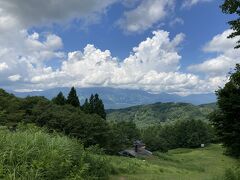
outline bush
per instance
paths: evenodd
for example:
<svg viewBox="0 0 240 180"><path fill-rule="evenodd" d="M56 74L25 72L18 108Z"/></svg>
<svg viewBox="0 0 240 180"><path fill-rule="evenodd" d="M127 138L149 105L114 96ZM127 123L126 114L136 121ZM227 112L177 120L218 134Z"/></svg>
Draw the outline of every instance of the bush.
<svg viewBox="0 0 240 180"><path fill-rule="evenodd" d="M228 169L225 171L224 180L240 180L240 170L238 169L232 170L234 169Z"/></svg>
<svg viewBox="0 0 240 180"><path fill-rule="evenodd" d="M75 139L71 139L67 137L56 134L57 133L48 134L37 128L23 128L14 133L1 129L0 132L1 139L0 140L0 178L7 179L52 179L50 180L59 179L70 179L74 177L77 179L89 179L89 177L96 178L105 178L109 175L107 160L103 157L98 159L98 156L84 150L83 146Z"/></svg>
<svg viewBox="0 0 240 180"><path fill-rule="evenodd" d="M148 149L152 151L156 151L167 152L169 148L170 150L170 144L172 144L168 142L170 138L167 133L169 132L165 130L166 128L165 126L164 128L161 126L153 126L155 127L150 127L143 131L143 140L146 144ZM166 133L166 134L163 133L167 132ZM167 138L164 137L166 136Z"/></svg>
<svg viewBox="0 0 240 180"><path fill-rule="evenodd" d="M105 148L106 152L110 154L116 154L120 151L126 148L128 148L132 146L134 140L136 140L140 138L140 133L135 124L135 123L131 122L123 122L113 123L109 125L109 130L107 140L107 145Z"/></svg>
<svg viewBox="0 0 240 180"><path fill-rule="evenodd" d="M200 147L201 144L209 144L212 140L214 136L214 132L212 127L207 123L200 120L181 120L183 121L178 121L172 124L168 124L161 126L162 125L147 128L143 131L142 136L143 140L151 151L158 151L165 152L170 149L181 148L193 148Z"/></svg>
<svg viewBox="0 0 240 180"><path fill-rule="evenodd" d="M177 140L176 145L177 147L188 148L193 148L200 147L201 144L209 144L213 138L213 131L210 125L200 120L186 120L184 121L180 121L175 124L175 128L176 138Z"/></svg>

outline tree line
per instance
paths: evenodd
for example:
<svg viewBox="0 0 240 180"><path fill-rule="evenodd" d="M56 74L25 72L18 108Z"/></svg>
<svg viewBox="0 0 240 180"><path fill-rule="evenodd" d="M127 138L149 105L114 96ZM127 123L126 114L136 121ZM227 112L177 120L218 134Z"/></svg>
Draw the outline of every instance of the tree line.
<svg viewBox="0 0 240 180"><path fill-rule="evenodd" d="M205 147L206 146L210 143L216 142L217 140L214 129L209 123L201 120L187 119L183 120L181 120L171 123L163 125L151 126L142 131L142 138L145 143L146 143L149 150L154 151L159 151L166 152L171 149L182 148L199 148L203 143Z"/></svg>
<svg viewBox="0 0 240 180"><path fill-rule="evenodd" d="M76 90L74 87L72 87L66 99L62 92L58 92L60 93L55 97L52 100L52 102L58 105L64 105L68 104L81 109L83 111L88 114L97 114L104 119L106 119L106 114L104 106L103 101L100 99L98 94L93 95L92 93L90 97L90 98L85 100L85 102L81 107L80 103Z"/></svg>
<svg viewBox="0 0 240 180"><path fill-rule="evenodd" d="M207 143L211 141L211 136L209 136L209 125L201 121L181 121L175 124L151 127L144 129L138 129L134 122L107 122L103 103L97 94L85 100L85 102L81 107L75 88L72 88L66 99L61 92L51 100L41 97L36 96L34 97L18 98L13 95L9 94L3 90L0 90L0 125L12 127L20 123L33 123L41 127L46 127L50 133L56 131L71 137L75 137L81 141L86 148L93 145L99 145L106 153L115 154L124 149L131 147L134 140L143 139L149 149L156 151L165 151L169 149L180 147L199 147L201 143ZM180 143L181 138L184 137L184 141Z"/></svg>
<svg viewBox="0 0 240 180"><path fill-rule="evenodd" d="M111 123L106 121L106 114L104 109L104 105L98 94L92 95L89 99L86 99L84 104L81 107L75 88L72 88L66 99L61 92L51 100L49 100L44 97L37 96L22 98L15 97L14 95L8 93L2 89L0 89L0 126L7 126L14 132L19 123L24 124L32 123L40 127L44 127L48 129L49 133L54 132L62 133L70 137L76 138L86 147L97 145L107 153L111 154L115 154L119 151L132 145L133 141L139 138L139 131L134 123L130 122Z"/></svg>

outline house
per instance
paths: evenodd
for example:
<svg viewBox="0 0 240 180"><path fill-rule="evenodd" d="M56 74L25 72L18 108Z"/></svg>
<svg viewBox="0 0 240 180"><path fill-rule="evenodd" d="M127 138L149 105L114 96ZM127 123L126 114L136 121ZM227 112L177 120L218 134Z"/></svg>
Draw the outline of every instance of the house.
<svg viewBox="0 0 240 180"><path fill-rule="evenodd" d="M131 149L127 149L120 152L118 153L123 156L134 157L148 156L152 155L152 152L148 151L145 147L147 146L142 142L143 141L137 140L133 142L133 147Z"/></svg>

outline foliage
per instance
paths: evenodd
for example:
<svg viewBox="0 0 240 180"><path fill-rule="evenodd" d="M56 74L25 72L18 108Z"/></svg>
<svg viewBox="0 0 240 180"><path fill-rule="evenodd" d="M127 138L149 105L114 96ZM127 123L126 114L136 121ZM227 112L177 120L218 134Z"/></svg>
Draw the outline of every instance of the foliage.
<svg viewBox="0 0 240 180"><path fill-rule="evenodd" d="M89 146L93 145L98 144L102 147L105 145L107 136L106 135L107 130L108 132L108 127L107 122L100 117L96 115L91 115L83 113L79 108L75 108L71 106L67 105L63 106L58 106L53 104L49 104L44 107L40 105L44 110L41 112L39 112L39 106L36 106L36 114L34 114L35 123L40 126L46 126L50 130L56 130L60 132L64 132L67 135L75 137L81 139L85 146Z"/></svg>
<svg viewBox="0 0 240 180"><path fill-rule="evenodd" d="M177 142L176 145L179 147L186 147L193 148L200 147L201 144L205 144L206 145L210 143L211 142L214 135L214 132L210 125L206 123L199 120L188 120L184 121L178 122L175 124L175 130Z"/></svg>
<svg viewBox="0 0 240 180"><path fill-rule="evenodd" d="M149 126L153 126L174 121L189 119L193 118L205 121L208 121L208 114L214 110L215 108L215 104L211 104L196 106L191 104L183 103L154 103L156 104L144 105L143 105L116 110L109 110L107 114L107 120L110 121L116 122L125 121L132 121L140 128L144 128Z"/></svg>
<svg viewBox="0 0 240 180"><path fill-rule="evenodd" d="M84 104L83 104L82 108L85 113L92 114L97 114L103 118L104 119L106 119L106 113L104 107L104 105L101 99L100 99L98 94L93 95L93 93L90 97L89 102L88 99L86 99Z"/></svg>
<svg viewBox="0 0 240 180"><path fill-rule="evenodd" d="M101 118L98 114L104 113L104 107L97 94L91 96L89 102L87 100L82 109L68 104L65 105L50 101L43 97L28 97L24 99L20 99L8 94L6 92L0 100L12 103L5 104L0 114L3 120L1 125L7 125L10 121L6 119L6 115L10 117L10 115L14 116L19 113L23 113L21 118L12 122L34 123L41 127L47 127L49 132L57 131L79 139L83 142L84 146L87 147L98 144L101 149L102 147L106 153L115 154L124 149L131 147L134 140L141 139L139 130L133 121L108 122ZM170 149L180 147L198 147L202 143L207 143L206 139L212 139L206 135L211 132L202 121L190 121L182 122L180 123L176 123L163 126L158 125L142 130L142 138L150 150L159 150L164 152ZM182 109L191 111L194 106L187 104L180 104L168 103L164 104L158 103L158 104L146 106L146 107L150 107L153 112L161 111L157 114L164 117L164 112L170 114L174 117L178 117L177 115ZM200 111L199 109L204 110L208 109L208 104L197 108L197 110L190 113L192 116ZM64 96L60 93L56 99L64 99ZM87 114L83 111L87 109L88 110ZM14 109L11 104L15 104ZM12 108L11 111L7 110ZM171 112L175 110L177 112Z"/></svg>
<svg viewBox="0 0 240 180"><path fill-rule="evenodd" d="M81 107L82 110L87 114L96 114L103 118L104 119L106 119L106 113L104 107L103 101L100 99L98 94L93 95L92 93L91 97L90 95L89 102L87 98L82 106L80 106L80 104L79 99L77 95L76 91L74 87L72 87L70 91L67 100L64 96L62 92L61 92L55 97L52 100L53 103L58 105L62 105L69 104L75 107Z"/></svg>
<svg viewBox="0 0 240 180"><path fill-rule="evenodd" d="M232 169L230 168L226 170L224 175L223 180L240 180L240 170L238 169Z"/></svg>
<svg viewBox="0 0 240 180"><path fill-rule="evenodd" d="M240 14L240 1L238 0L224 0L226 1L222 4L221 8L224 13L231 14L236 14L238 18L234 20L232 20L228 22L232 30L235 31L227 38L231 38L235 37L240 36L240 16L239 18ZM240 48L240 40L237 41L237 46L234 48Z"/></svg>
<svg viewBox="0 0 240 180"><path fill-rule="evenodd" d="M80 107L80 103L79 99L77 95L76 89L73 87L72 87L68 95L67 99L66 103L67 101L67 104L69 104L75 107Z"/></svg>
<svg viewBox="0 0 240 180"><path fill-rule="evenodd" d="M82 110L86 113L90 113L90 105L88 99L89 98L86 98L84 104L82 106Z"/></svg>
<svg viewBox="0 0 240 180"><path fill-rule="evenodd" d="M70 104L63 104L64 97L61 92L52 102L43 97L28 97L23 99L19 99L14 96L2 91L2 95L0 99L3 103L2 110L0 114L1 124L9 126L10 122L12 122L16 124L20 122L29 123L34 123L38 126L47 128L49 133L54 131L61 132L71 137L79 138L86 147L97 145L106 152L115 154L124 148L130 146L134 140L139 138L139 131L134 123L130 122L108 123L105 119L101 118L100 114L104 115L105 112L103 103L97 94L91 98L89 105L93 106L91 114L84 112L84 108L75 107ZM20 118L15 115L20 113L22 113ZM9 117L14 117L12 121L9 120Z"/></svg>
<svg viewBox="0 0 240 180"><path fill-rule="evenodd" d="M107 138L109 127L106 121L96 114L85 114L79 107L75 107L71 105L56 105L59 103L53 103L47 99L43 97L29 97L22 99L17 98L14 96L7 93L3 90L0 90L0 121L1 125L10 126L8 127L14 126L15 127L17 123L21 122L28 123L34 123L39 126L43 127L47 127L50 132L55 131L62 132L67 135L75 137L81 139L85 146L89 146L98 144L102 147L106 146Z"/></svg>
<svg viewBox="0 0 240 180"><path fill-rule="evenodd" d="M222 179L225 180L240 180L240 170L238 169L234 169L230 168L226 170Z"/></svg>
<svg viewBox="0 0 240 180"><path fill-rule="evenodd" d="M147 146L150 150L154 151L158 150L159 151L165 152L170 149L179 148L193 148L200 147L201 144L209 144L212 140L214 136L214 132L210 125L200 120L185 120L181 121L178 121L174 123L170 124L155 126L150 127L144 130L143 131L143 139Z"/></svg>
<svg viewBox="0 0 240 180"><path fill-rule="evenodd" d="M240 67L239 63L236 67L235 72L231 73L229 82L225 84L225 86L224 87L219 89L216 93L218 97L218 105L219 109L216 110L210 117L210 119L215 127L219 136L225 147L227 147L227 153L231 154L235 156L240 156L240 123L239 119L240 115Z"/></svg>
<svg viewBox="0 0 240 180"><path fill-rule="evenodd" d="M49 134L37 128L28 126L17 130L18 132L12 133L7 130L0 130L0 179L50 179L54 180L61 179L90 179L105 178L110 174L110 169L107 160L105 156L98 157L98 155L93 154L84 150L82 145L75 139L71 139L65 136L62 136L55 133Z"/></svg>
<svg viewBox="0 0 240 180"><path fill-rule="evenodd" d="M134 140L136 140L140 138L140 132L137 128L135 124L132 122L120 122L118 123L113 123L110 125L110 129L109 134L108 141L106 149L107 152L111 154L115 154L124 149L132 146Z"/></svg>
<svg viewBox="0 0 240 180"><path fill-rule="evenodd" d="M56 97L52 99L52 102L58 105L65 105L67 100L66 99L61 91Z"/></svg>
<svg viewBox="0 0 240 180"><path fill-rule="evenodd" d="M22 120L24 115L24 111L21 110L21 104L22 100L18 98L17 98L13 95L8 93L1 89L0 90L0 125L3 125L10 126L14 125Z"/></svg>
<svg viewBox="0 0 240 180"><path fill-rule="evenodd" d="M148 149L152 151L156 151L167 152L170 147L169 148L170 143L168 141L173 137L168 136L168 133L166 130L170 128L170 126L163 128L163 127L159 125L157 126L152 126L143 130L142 137L143 140L146 144ZM167 132L167 133L167 134L164 134L165 130ZM164 136L167 136L167 138L166 140ZM176 140L172 141L175 142L175 141Z"/></svg>
<svg viewBox="0 0 240 180"><path fill-rule="evenodd" d="M35 122L36 118L35 116L36 116L41 113L41 112L45 110L45 107L49 104L50 104L49 100L44 97L32 96L34 97L27 97L24 99L22 99L21 108L21 110L25 112L24 114L24 118L22 120L23 122L28 123Z"/></svg>

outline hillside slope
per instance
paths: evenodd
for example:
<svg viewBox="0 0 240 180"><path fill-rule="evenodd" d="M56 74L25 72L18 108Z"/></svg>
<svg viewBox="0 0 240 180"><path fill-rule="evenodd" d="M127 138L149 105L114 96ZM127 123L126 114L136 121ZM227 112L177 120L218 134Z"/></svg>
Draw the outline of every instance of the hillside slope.
<svg viewBox="0 0 240 180"><path fill-rule="evenodd" d="M213 102L213 104L208 104L196 106L196 105L185 103L154 103L156 104L144 105L137 106L116 110L108 110L107 113L107 119L110 121L132 121L136 123L138 127L144 127L161 123L165 122L169 122L177 120L188 119L194 118L195 119L203 120L207 120L207 118L208 114L214 110L216 106Z"/></svg>
<svg viewBox="0 0 240 180"><path fill-rule="evenodd" d="M113 176L111 176L110 180L176 180L220 180L235 179L232 173L226 174L229 175L224 178L223 177L227 170L231 169L235 169L239 165L239 161L227 156L223 155L224 150L221 145L213 144L208 147L200 149L178 149L172 150L167 153L155 153L154 152L155 156L148 158L144 160L132 159L127 159L126 157L124 161L122 157L112 157L111 163L114 165L115 169L119 169L119 171L123 171L125 168L125 171Z"/></svg>

